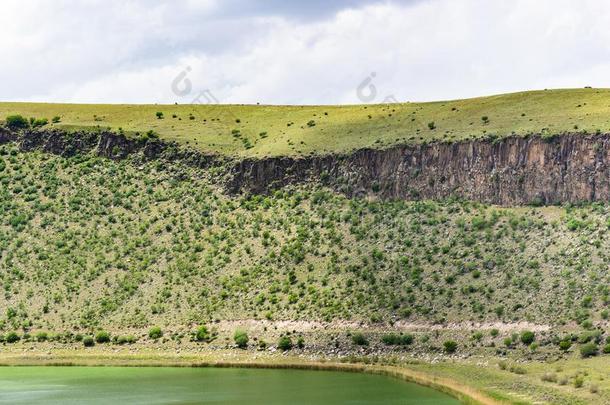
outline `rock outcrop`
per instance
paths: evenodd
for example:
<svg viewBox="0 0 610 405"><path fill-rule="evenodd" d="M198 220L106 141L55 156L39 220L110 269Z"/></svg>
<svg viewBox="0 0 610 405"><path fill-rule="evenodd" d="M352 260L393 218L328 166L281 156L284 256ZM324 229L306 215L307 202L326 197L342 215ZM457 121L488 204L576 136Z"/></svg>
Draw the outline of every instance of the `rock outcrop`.
<svg viewBox="0 0 610 405"><path fill-rule="evenodd" d="M269 188L289 184L319 180L351 196L374 194L383 199L442 199L454 197L501 205L546 204L572 203L586 201L604 201L610 199L610 135L564 134L547 138L539 136L502 138L497 140L477 140L460 142L399 146L384 150L366 149L349 154L301 158L278 157L260 160L248 159L240 162L233 167L232 189L263 192Z"/></svg>
<svg viewBox="0 0 610 405"><path fill-rule="evenodd" d="M273 157L261 159L233 159L205 154L156 139L130 139L121 134L106 132L86 132L68 133L56 130L25 131L18 134L2 129L0 133L0 143L15 142L24 150L38 150L66 156L82 153L94 153L114 160L136 155L144 159L165 159L204 169L213 166L223 166L224 174L219 181L230 192L266 193L275 188L311 182L321 183L349 196L376 196L382 199L442 199L454 197L501 205L554 204L610 200L610 134L564 134L551 137L534 136L524 137L515 136L496 139L397 146L386 149L364 149L345 154L299 157Z"/></svg>

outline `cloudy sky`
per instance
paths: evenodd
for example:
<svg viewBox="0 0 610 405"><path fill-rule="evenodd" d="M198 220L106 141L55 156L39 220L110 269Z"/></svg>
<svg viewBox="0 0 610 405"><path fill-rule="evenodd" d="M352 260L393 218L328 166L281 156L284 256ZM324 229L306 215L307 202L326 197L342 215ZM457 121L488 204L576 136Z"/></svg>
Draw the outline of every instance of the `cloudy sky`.
<svg viewBox="0 0 610 405"><path fill-rule="evenodd" d="M182 103L199 102L289 104L320 104L451 99L530 89L589 86L610 88L610 2L603 0L308 0L167 0L3 0L0 16L0 101L22 101L136 103Z"/></svg>

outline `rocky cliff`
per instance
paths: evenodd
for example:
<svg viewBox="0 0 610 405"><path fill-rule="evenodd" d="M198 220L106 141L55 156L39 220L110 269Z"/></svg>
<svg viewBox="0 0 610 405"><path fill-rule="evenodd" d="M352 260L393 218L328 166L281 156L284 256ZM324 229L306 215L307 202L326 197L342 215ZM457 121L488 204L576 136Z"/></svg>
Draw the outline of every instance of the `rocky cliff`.
<svg viewBox="0 0 610 405"><path fill-rule="evenodd" d="M262 160L245 160L233 167L233 188L263 192L267 187L319 179L349 195L375 194L385 199L438 199L457 197L488 203L505 205L542 204L603 200L610 200L610 135L565 134L550 138L536 137L510 137L497 140L478 140L453 143L401 146L384 150L364 149L349 155L300 158L274 158Z"/></svg>
<svg viewBox="0 0 610 405"><path fill-rule="evenodd" d="M398 146L387 149L362 149L349 154L300 157L279 157L236 160L207 155L155 139L129 139L122 135L107 132L70 134L59 131L27 131L17 134L3 129L0 133L0 143L15 142L24 150L36 149L57 154L94 153L113 159L124 158L133 155L146 159L176 160L205 169L213 165L224 167L224 176L219 180L229 192L265 193L277 187L310 182L320 182L349 196L362 196L373 195L383 199L440 199L455 197L500 205L555 204L570 202L610 200L610 134L564 134L551 137L534 136L465 141L456 143L440 143Z"/></svg>

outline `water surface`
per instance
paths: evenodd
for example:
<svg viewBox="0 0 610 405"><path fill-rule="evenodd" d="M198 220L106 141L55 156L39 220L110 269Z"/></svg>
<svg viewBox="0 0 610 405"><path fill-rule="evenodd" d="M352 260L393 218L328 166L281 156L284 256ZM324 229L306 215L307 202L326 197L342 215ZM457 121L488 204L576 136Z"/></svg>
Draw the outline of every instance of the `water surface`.
<svg viewBox="0 0 610 405"><path fill-rule="evenodd" d="M457 405L458 401L444 394L425 387L386 377L356 373L292 370L191 368L132 368L110 367L0 367L0 404L189 404L260 404L271 405L280 404L307 405L311 404L334 405L340 404L359 405L381 404L388 405Z"/></svg>

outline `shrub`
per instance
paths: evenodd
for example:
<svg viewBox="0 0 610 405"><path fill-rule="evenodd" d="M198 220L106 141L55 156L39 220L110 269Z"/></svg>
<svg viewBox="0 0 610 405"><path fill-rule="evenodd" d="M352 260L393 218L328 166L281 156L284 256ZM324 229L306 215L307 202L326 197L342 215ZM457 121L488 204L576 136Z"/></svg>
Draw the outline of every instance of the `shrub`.
<svg viewBox="0 0 610 405"><path fill-rule="evenodd" d="M48 335L47 332L41 332L43 331L39 332L38 332L35 337L38 342L43 342L47 340L48 339Z"/></svg>
<svg viewBox="0 0 610 405"><path fill-rule="evenodd" d="M110 342L110 336L108 332L104 331L100 331L96 334L95 338L96 342L101 344Z"/></svg>
<svg viewBox="0 0 610 405"><path fill-rule="evenodd" d="M15 343L19 341L21 339L19 335L15 332L10 332L6 334L5 341L8 343Z"/></svg>
<svg viewBox="0 0 610 405"><path fill-rule="evenodd" d="M297 346L299 349L303 349L305 346L305 342L303 337L299 337L297 340Z"/></svg>
<svg viewBox="0 0 610 405"><path fill-rule="evenodd" d="M444 349L445 352L450 354L456 352L458 346L457 342L450 340L449 341L445 341L443 345Z"/></svg>
<svg viewBox="0 0 610 405"><path fill-rule="evenodd" d="M284 337L281 337L278 344L278 348L283 351L288 351L292 349L293 347L293 343L290 337L286 336L282 336Z"/></svg>
<svg viewBox="0 0 610 405"><path fill-rule="evenodd" d="M515 365L511 365L513 366L510 366L509 371L515 374L522 375L526 374L527 372L527 370L523 367Z"/></svg>
<svg viewBox="0 0 610 405"><path fill-rule="evenodd" d="M6 118L6 126L11 129L23 129L28 127L29 123L27 119L20 115L11 115Z"/></svg>
<svg viewBox="0 0 610 405"><path fill-rule="evenodd" d="M156 115L157 119L163 119L164 117L164 116L163 112L156 112Z"/></svg>
<svg viewBox="0 0 610 405"><path fill-rule="evenodd" d="M572 345L572 342L568 340L564 340L560 342L559 345L560 350L564 351L565 352L569 350Z"/></svg>
<svg viewBox="0 0 610 405"><path fill-rule="evenodd" d="M573 384L575 388L581 388L584 384L584 378L581 376L576 376L574 379Z"/></svg>
<svg viewBox="0 0 610 405"><path fill-rule="evenodd" d="M317 123L313 120L309 120L311 121L308 121L307 126L310 127L314 127L316 124Z"/></svg>
<svg viewBox="0 0 610 405"><path fill-rule="evenodd" d="M530 331L525 331L521 333L521 338L520 336L521 342L525 345L529 345L534 342L535 338L535 336L534 332Z"/></svg>
<svg viewBox="0 0 610 405"><path fill-rule="evenodd" d="M412 344L413 340L413 336L408 334L406 335L400 335L391 333L383 336L381 340L385 344L389 346L394 345L408 346L408 345Z"/></svg>
<svg viewBox="0 0 610 405"><path fill-rule="evenodd" d="M44 126L48 124L48 119L44 118L38 118L40 119L35 119L31 122L31 126L34 128L36 128Z"/></svg>
<svg viewBox="0 0 610 405"><path fill-rule="evenodd" d="M244 331L237 330L234 334L234 341L238 348L242 349L246 349L248 345L249 339L249 338L246 332Z"/></svg>
<svg viewBox="0 0 610 405"><path fill-rule="evenodd" d="M157 339L161 338L163 335L163 333L160 327L156 326L150 329L148 334L149 338L157 340L155 339Z"/></svg>
<svg viewBox="0 0 610 405"><path fill-rule="evenodd" d="M430 130L434 130L436 127L435 122L433 121L428 123L428 127Z"/></svg>
<svg viewBox="0 0 610 405"><path fill-rule="evenodd" d="M610 344L608 344L604 346L603 351L604 354L610 354Z"/></svg>
<svg viewBox="0 0 610 405"><path fill-rule="evenodd" d="M195 333L195 340L201 342L206 342L210 340L210 334L206 326L203 325L199 327Z"/></svg>
<svg viewBox="0 0 610 405"><path fill-rule="evenodd" d="M551 382L556 383L557 381L557 375L554 373L550 373L547 372L546 374L545 372L541 378L541 380L547 382Z"/></svg>
<svg viewBox="0 0 610 405"><path fill-rule="evenodd" d="M61 121L61 117L59 116L54 116L52 119L52 123L59 123Z"/></svg>
<svg viewBox="0 0 610 405"><path fill-rule="evenodd" d="M368 346L369 343L365 336L361 333L356 333L352 335L352 340L353 344L360 346Z"/></svg>
<svg viewBox="0 0 610 405"><path fill-rule="evenodd" d="M397 345L398 343L399 336L396 334L385 334L387 335L383 335L381 339L384 344L389 346L393 345Z"/></svg>
<svg viewBox="0 0 610 405"><path fill-rule="evenodd" d="M586 358L595 356L598 352L598 346L594 343L588 343L580 346L580 351L581 357Z"/></svg>
<svg viewBox="0 0 610 405"><path fill-rule="evenodd" d="M89 336L85 337L82 339L83 343L84 347L92 347L95 345L95 341L94 341L93 337Z"/></svg>

